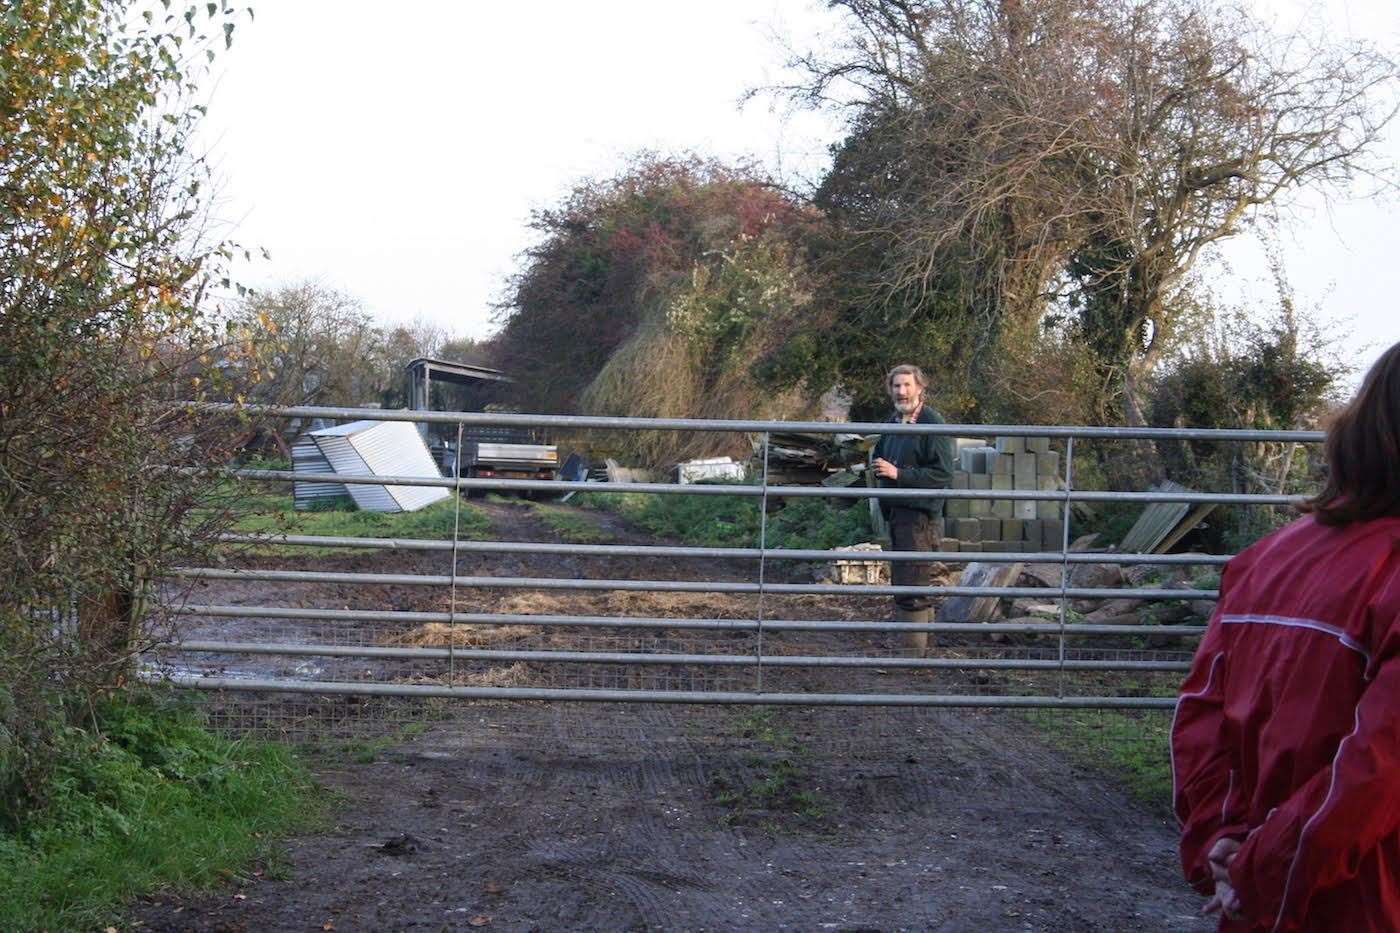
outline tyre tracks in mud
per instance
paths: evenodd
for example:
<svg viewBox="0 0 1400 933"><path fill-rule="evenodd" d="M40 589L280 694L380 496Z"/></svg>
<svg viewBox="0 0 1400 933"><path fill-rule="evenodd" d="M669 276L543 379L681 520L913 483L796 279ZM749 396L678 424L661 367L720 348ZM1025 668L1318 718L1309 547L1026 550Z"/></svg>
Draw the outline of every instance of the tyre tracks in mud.
<svg viewBox="0 0 1400 933"><path fill-rule="evenodd" d="M1173 834L1164 821L1058 759L1007 723L943 713L924 722L924 735L900 748L892 736L885 755L814 755L802 763L803 780L824 797L825 814L812 823L775 810L761 825L734 825L730 810L713 792L714 777L753 770L757 749L675 738L688 727L682 714L646 715L614 707L590 710L586 727L574 728L576 710L534 707L511 710L511 733L483 735L444 726L381 754L375 762L324 768L320 777L350 800L340 824L330 832L292 842L289 880L262 881L243 889L244 899L212 898L185 903L177 924L170 904L150 905L142 919L152 929L311 930L328 921L337 930L473 929L473 921L496 930L615 929L643 930L1207 930L1193 915L1199 900L1178 882L1172 858ZM1018 755L1014 770L985 765L988 754ZM386 843L405 836L414 842L404 851L386 855Z"/></svg>
<svg viewBox="0 0 1400 933"><path fill-rule="evenodd" d="M463 707L410 741L381 751L373 761L322 760L318 778L347 800L334 828L289 842L286 877L192 898L165 895L138 906L135 923L153 930L947 930L1206 930L1197 896L1181 883L1174 861L1175 832L1163 815L1134 803L1109 781L1052 751L1029 724L1011 714L974 711L789 709L774 712L656 705L538 705L494 703ZM819 801L817 816L798 814L777 804L738 812L735 793L759 805L783 762L793 781ZM601 564L514 557L489 566L509 575L585 576ZM547 533L527 507L487 504L499 531L518 540L541 540ZM680 570L670 561L609 562L607 576L667 576ZM378 561L379 569L439 568L400 553ZM747 561L706 567L710 579L748 573ZM426 594L409 588L393 597L421 609ZM311 592L303 598L347 600L346 593ZM252 600L256 590L224 594Z"/></svg>

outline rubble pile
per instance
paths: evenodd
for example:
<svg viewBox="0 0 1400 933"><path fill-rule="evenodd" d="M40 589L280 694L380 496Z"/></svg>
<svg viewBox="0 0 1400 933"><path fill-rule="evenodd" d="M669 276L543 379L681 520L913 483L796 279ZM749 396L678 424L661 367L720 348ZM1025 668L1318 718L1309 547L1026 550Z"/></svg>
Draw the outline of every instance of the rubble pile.
<svg viewBox="0 0 1400 933"><path fill-rule="evenodd" d="M875 437L856 434L822 434L774 433L768 437L768 482L773 485L798 485L815 484L849 486L859 481L865 468L868 453L876 441ZM761 435L750 435L753 452L753 475L763 475L763 439Z"/></svg>

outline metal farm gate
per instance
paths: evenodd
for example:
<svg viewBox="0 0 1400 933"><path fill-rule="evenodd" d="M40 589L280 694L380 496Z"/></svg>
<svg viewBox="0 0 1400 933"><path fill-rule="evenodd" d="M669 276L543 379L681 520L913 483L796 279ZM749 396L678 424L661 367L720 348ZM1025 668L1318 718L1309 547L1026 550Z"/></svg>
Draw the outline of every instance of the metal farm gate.
<svg viewBox="0 0 1400 933"><path fill-rule="evenodd" d="M1202 625L1154 621L1147 608L1216 599L1215 589L1162 578L1187 565L1207 575L1228 557L1073 551L1075 502L1101 508L1167 503L1255 506L1288 506L1291 497L1184 491L1113 492L1076 486L1076 445L1166 441L1316 443L1321 433L989 425L922 425L715 421L394 411L312 407L251 409L208 403L197 407L212 414L245 411L280 417L428 422L456 431L484 425L544 429L580 438L621 431L699 431L749 434L764 453L762 475L749 484L596 483L234 471L243 480L276 484L298 481L447 487L463 491L620 493L629 496L726 496L757 501L759 524L754 548L683 547L628 543L629 530L614 521L611 533L624 543L568 543L568 534L544 520L553 506L495 500L490 508L518 518L520 534L487 541L475 508L458 496L440 509L441 534L419 538L229 533L234 566L180 568L162 586L178 634L146 656L148 675L178 687L217 692L213 705L232 725L304 733L357 731L357 724L393 709L404 723L454 715L452 700L499 708L527 701L825 707L1096 708L1169 709ZM898 553L784 549L769 546L770 507L779 499L869 500L868 488L770 485L766 453L773 433L943 434L958 437L1047 437L1064 444L1055 489L942 489L947 501L984 499L1052 502L1062 524L1057 546L1036 551ZM894 586L793 581L794 568L854 557L878 561L929 560L957 571L968 562L1057 565L1058 587L926 587L931 595L1038 599L1044 616L1038 621L928 624L935 648L918 657L903 644L911 625L887 620ZM1139 622L1100 624L1083 619L1090 605L1125 599L1138 601ZM1127 586L1077 585L1076 574L1099 565L1124 567ZM927 491L884 489L881 498L921 497Z"/></svg>

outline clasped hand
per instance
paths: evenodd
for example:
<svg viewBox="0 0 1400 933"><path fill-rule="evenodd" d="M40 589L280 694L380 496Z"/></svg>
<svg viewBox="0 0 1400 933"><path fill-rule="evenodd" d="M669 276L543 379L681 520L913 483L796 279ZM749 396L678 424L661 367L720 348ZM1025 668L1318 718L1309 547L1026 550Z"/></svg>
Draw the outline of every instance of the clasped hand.
<svg viewBox="0 0 1400 933"><path fill-rule="evenodd" d="M1222 911L1227 918L1234 920L1239 919L1242 906L1230 880L1229 867L1240 847L1238 839L1222 838L1217 841L1208 854L1208 860L1215 883L1215 893L1202 909L1203 915Z"/></svg>

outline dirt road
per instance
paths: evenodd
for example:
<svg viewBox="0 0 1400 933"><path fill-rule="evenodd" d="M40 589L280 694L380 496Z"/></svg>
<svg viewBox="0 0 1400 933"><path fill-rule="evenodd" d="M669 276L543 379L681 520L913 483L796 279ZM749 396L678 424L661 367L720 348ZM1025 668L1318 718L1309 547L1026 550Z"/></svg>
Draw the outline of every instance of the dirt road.
<svg viewBox="0 0 1400 933"><path fill-rule="evenodd" d="M141 928L160 930L916 930L1205 930L1198 897L1179 881L1169 818L1132 801L1102 774L1085 769L1046 747L1042 734L1016 714L967 711L754 710L660 706L559 706L497 704L454 708L419 735L377 750L369 762L343 754L318 763L320 781L347 797L332 830L291 842L285 879L252 878L217 894L186 899L166 895L138 907ZM385 604L384 598L311 589L274 597L319 599L314 605ZM497 505L493 516L520 537L545 535L525 511ZM519 561L492 573L583 574L586 568ZM199 601L253 601L260 596L253 584L222 585ZM608 610L606 595L550 596L565 611ZM435 606L442 594L398 591L386 595L397 609ZM520 597L485 590L458 598L494 607ZM378 570L411 567L414 555L375 560ZM724 600L707 598L703 614L744 611ZM607 576L661 572L654 564L608 569ZM511 637L536 645L544 636L526 631ZM777 610L810 618L811 604ZM325 565L349 566L358 559L330 558Z"/></svg>

